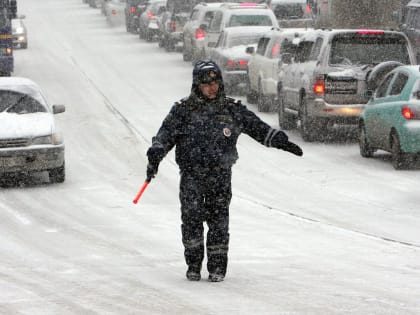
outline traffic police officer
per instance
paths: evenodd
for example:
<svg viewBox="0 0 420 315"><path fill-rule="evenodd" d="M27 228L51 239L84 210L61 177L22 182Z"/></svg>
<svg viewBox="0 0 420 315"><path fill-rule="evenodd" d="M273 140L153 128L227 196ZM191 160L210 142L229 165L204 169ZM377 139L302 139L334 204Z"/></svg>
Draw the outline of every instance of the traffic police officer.
<svg viewBox="0 0 420 315"><path fill-rule="evenodd" d="M260 119L240 102L226 96L220 69L213 61L204 60L196 63L193 70L193 78L191 95L174 104L152 141L152 145L147 152L149 162L146 177L151 178L157 174L159 164L166 154L175 146L176 150L176 161L180 169L180 195L182 227L181 225L185 259L188 266L186 275L189 280L196 281L201 279L201 269L205 251L203 222L207 222L208 230L206 242L208 280L212 282L223 281L227 269L229 237L229 207L232 195L231 184L231 168L238 158L236 146L239 135L244 132L263 145L288 151L301 157L303 153L301 148L288 140L287 135L282 131L274 129Z"/></svg>

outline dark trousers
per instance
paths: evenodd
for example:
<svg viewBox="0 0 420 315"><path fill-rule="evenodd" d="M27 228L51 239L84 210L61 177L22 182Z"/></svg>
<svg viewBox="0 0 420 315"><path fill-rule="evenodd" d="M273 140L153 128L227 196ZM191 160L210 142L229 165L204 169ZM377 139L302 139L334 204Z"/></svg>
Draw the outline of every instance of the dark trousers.
<svg viewBox="0 0 420 315"><path fill-rule="evenodd" d="M187 265L201 265L204 258L204 229L203 222L207 222L208 230L206 243L207 255L207 268L209 273L218 272L224 275L226 272L228 257L229 231L229 207L232 195L231 186L231 169L220 168L217 168L205 171L181 171L180 194L182 227L182 238L185 250L184 253Z"/></svg>

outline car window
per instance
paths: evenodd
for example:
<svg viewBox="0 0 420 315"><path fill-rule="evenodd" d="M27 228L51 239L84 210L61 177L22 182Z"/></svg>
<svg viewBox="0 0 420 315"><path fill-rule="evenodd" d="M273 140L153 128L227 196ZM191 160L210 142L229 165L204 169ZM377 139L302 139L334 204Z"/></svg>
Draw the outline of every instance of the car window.
<svg viewBox="0 0 420 315"><path fill-rule="evenodd" d="M392 60L398 61L405 64L410 64L410 58L407 43L404 37L394 38L379 36L365 36L343 37L337 36L332 42L330 56L330 61L337 60L338 55L345 63L354 65L367 64L378 64L385 61Z"/></svg>
<svg viewBox="0 0 420 315"><path fill-rule="evenodd" d="M393 73L389 74L388 74L382 82L381 82L376 91L376 98L380 98L385 97L389 85L394 75Z"/></svg>
<svg viewBox="0 0 420 315"><path fill-rule="evenodd" d="M219 31L220 29L221 24L223 16L223 13L221 12L217 12L214 14L214 18L211 21L209 26L209 30L212 31Z"/></svg>
<svg viewBox="0 0 420 315"><path fill-rule="evenodd" d="M309 60L317 60L319 55L321 51L321 49L323 42L323 38L317 38L314 45L312 50L309 56Z"/></svg>
<svg viewBox="0 0 420 315"><path fill-rule="evenodd" d="M405 73L398 73L395 79L392 84L391 88L390 95L398 95L401 93L405 86L408 81L409 76Z"/></svg>
<svg viewBox="0 0 420 315"><path fill-rule="evenodd" d="M203 19L203 23L208 25L212 19L214 15L215 12L213 11L207 11L204 16Z"/></svg>
<svg viewBox="0 0 420 315"><path fill-rule="evenodd" d="M232 15L229 20L226 26L230 27L241 26L272 26L273 24L271 18L267 15Z"/></svg>
<svg viewBox="0 0 420 315"><path fill-rule="evenodd" d="M260 55L264 55L264 53L266 49L267 45L269 41L269 38L263 37L259 40L257 47L257 49L256 53Z"/></svg>
<svg viewBox="0 0 420 315"><path fill-rule="evenodd" d="M12 91L0 91L0 112L16 113L21 114L41 112L45 112L47 111L45 107L35 99L29 95Z"/></svg>
<svg viewBox="0 0 420 315"><path fill-rule="evenodd" d="M228 35L225 46L229 47L229 48L242 45L247 45L256 44L261 36L261 34L234 34L229 36Z"/></svg>
<svg viewBox="0 0 420 315"><path fill-rule="evenodd" d="M298 46L296 50L295 57L295 62L300 63L305 61L308 59L312 49L314 42L312 41L301 41Z"/></svg>
<svg viewBox="0 0 420 315"><path fill-rule="evenodd" d="M193 21L197 20L199 15L199 10L197 9L193 9L190 16L190 20Z"/></svg>
<svg viewBox="0 0 420 315"><path fill-rule="evenodd" d="M273 11L277 19L299 19L304 17L305 13L303 7L301 3L287 3L283 4L278 4L274 6Z"/></svg>

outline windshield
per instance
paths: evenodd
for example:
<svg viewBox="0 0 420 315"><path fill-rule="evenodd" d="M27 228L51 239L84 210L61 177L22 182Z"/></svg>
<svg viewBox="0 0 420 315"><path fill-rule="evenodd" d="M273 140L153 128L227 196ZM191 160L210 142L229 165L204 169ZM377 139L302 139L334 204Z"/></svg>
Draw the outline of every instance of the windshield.
<svg viewBox="0 0 420 315"><path fill-rule="evenodd" d="M273 10L276 17L276 18L281 19L299 19L303 18L305 13L301 4L279 4L275 6Z"/></svg>
<svg viewBox="0 0 420 315"><path fill-rule="evenodd" d="M5 112L22 114L40 112L47 112L46 108L42 104L32 97L27 94L25 94L13 91L5 90L0 90L0 112Z"/></svg>
<svg viewBox="0 0 420 315"><path fill-rule="evenodd" d="M232 15L227 26L229 27L242 26L272 26L272 21L270 17L266 15Z"/></svg>
<svg viewBox="0 0 420 315"><path fill-rule="evenodd" d="M263 35L259 34L254 34L256 35L239 35L231 36L228 40L228 48L241 45L247 45L256 44L259 40L259 38Z"/></svg>
<svg viewBox="0 0 420 315"><path fill-rule="evenodd" d="M353 64L357 65L374 64L378 64L385 61L393 60L398 61L404 64L410 64L410 60L406 42L402 39L398 38L370 37L348 37L344 38L339 38L333 41L331 48L330 59L330 64Z"/></svg>

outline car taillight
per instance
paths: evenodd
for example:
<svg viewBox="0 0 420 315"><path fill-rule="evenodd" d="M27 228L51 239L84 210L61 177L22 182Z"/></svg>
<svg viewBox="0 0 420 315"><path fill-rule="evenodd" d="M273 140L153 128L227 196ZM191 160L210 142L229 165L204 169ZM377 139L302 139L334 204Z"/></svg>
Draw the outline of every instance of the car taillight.
<svg viewBox="0 0 420 315"><path fill-rule="evenodd" d="M227 60L226 66L228 70L241 69L246 69L248 64L248 61L246 60L229 60L228 62Z"/></svg>
<svg viewBox="0 0 420 315"><path fill-rule="evenodd" d="M279 44L277 43L276 42L273 46L271 53L272 58L273 57L276 57L278 55L279 49Z"/></svg>
<svg viewBox="0 0 420 315"><path fill-rule="evenodd" d="M403 106L401 110L402 115L405 119L410 120L416 120L420 119L420 110L418 110L411 108L407 106Z"/></svg>
<svg viewBox="0 0 420 315"><path fill-rule="evenodd" d="M318 95L325 94L325 83L324 79L316 79L314 84L313 87L313 92Z"/></svg>
<svg viewBox="0 0 420 315"><path fill-rule="evenodd" d="M136 7L130 7L130 13L133 14L136 12Z"/></svg>
<svg viewBox="0 0 420 315"><path fill-rule="evenodd" d="M147 17L149 20L153 18L154 16L152 12L149 12L147 16Z"/></svg>
<svg viewBox="0 0 420 315"><path fill-rule="evenodd" d="M170 30L171 32L175 32L176 30L176 25L175 21L171 21L169 25Z"/></svg>
<svg viewBox="0 0 420 315"><path fill-rule="evenodd" d="M383 35L384 33L384 31L380 30L358 30L357 33L359 35Z"/></svg>
<svg viewBox="0 0 420 315"><path fill-rule="evenodd" d="M199 28L198 28L195 33L195 38L198 39L204 39L205 37L205 33L203 29Z"/></svg>

